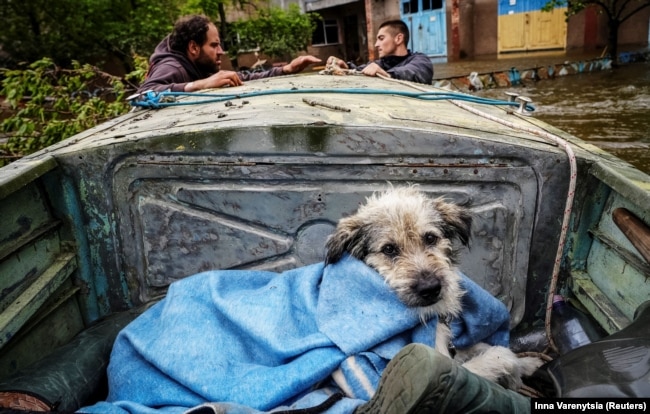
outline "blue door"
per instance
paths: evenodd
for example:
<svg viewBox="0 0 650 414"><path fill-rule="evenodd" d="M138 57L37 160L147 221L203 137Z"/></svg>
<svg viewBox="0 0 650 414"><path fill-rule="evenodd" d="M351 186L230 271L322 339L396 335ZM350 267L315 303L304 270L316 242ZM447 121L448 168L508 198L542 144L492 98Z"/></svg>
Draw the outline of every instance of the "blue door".
<svg viewBox="0 0 650 414"><path fill-rule="evenodd" d="M412 51L424 53L431 57L446 56L447 52L446 20L445 11L445 4L444 0L400 0L402 20L406 23L409 28L411 36L408 47Z"/></svg>

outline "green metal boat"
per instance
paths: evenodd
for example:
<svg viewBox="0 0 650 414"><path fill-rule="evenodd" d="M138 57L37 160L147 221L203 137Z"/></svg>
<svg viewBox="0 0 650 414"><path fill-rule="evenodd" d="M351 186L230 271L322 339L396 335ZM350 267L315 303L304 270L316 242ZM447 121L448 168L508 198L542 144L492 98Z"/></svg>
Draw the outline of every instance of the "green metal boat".
<svg viewBox="0 0 650 414"><path fill-rule="evenodd" d="M462 250L459 268L505 304L510 311L513 349L553 354L549 326L550 297L556 293L571 298L606 335L618 333L633 322L636 312L650 297L650 177L627 163L534 117L533 104L516 95L497 102L428 86L377 78L310 74L250 81L243 86L196 94L134 97L135 110L0 169L0 407L70 411L105 397L105 367L116 332L150 304L161 298L171 282L208 269L261 269L278 271L323 261L324 243L338 219L353 212L366 196L389 185L416 184L430 194L469 205L475 216L471 248ZM69 388L57 388L49 374L65 375ZM69 368L83 364L82 375Z"/></svg>

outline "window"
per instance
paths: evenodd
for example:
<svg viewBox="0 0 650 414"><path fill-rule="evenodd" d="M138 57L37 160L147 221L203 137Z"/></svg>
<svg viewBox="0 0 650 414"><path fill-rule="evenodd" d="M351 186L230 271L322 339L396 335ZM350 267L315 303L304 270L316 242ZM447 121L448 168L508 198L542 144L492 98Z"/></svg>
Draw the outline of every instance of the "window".
<svg viewBox="0 0 650 414"><path fill-rule="evenodd" d="M317 21L317 27L314 32L312 36L312 45L324 45L335 44L339 43L339 35L338 24L337 20L333 19L325 19Z"/></svg>
<svg viewBox="0 0 650 414"><path fill-rule="evenodd" d="M419 10L419 0L406 0L402 2L403 8L403 14L408 14L417 13Z"/></svg>
<svg viewBox="0 0 650 414"><path fill-rule="evenodd" d="M423 6L423 10L433 10L442 9L443 7L443 1L441 0L424 0Z"/></svg>
<svg viewBox="0 0 650 414"><path fill-rule="evenodd" d="M402 9L403 14L413 14L419 12L420 0L402 0ZM442 9L443 7L443 0L421 0L421 6L423 11Z"/></svg>

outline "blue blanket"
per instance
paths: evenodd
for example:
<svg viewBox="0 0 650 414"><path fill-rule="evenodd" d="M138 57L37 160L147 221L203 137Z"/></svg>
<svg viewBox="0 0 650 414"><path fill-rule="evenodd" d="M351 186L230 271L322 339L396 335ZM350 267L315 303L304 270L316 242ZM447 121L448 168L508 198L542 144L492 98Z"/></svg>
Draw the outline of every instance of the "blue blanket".
<svg viewBox="0 0 650 414"><path fill-rule="evenodd" d="M216 412L252 414L282 408L300 409L321 404L336 392L344 392L345 397L337 401L327 413L349 413L371 397L387 362L406 344L414 342L435 346L435 318L423 324L415 311L403 305L375 271L356 259L347 256L338 263L326 266L321 263L280 273L260 271L210 271L189 277L172 284L165 299L154 305L120 332L116 340L108 369L109 393L107 400L79 410L86 413L183 413L193 408L197 413L208 407ZM455 346L462 348L480 341L507 346L509 337L509 314L504 305L469 279L462 276L464 313L451 324Z"/></svg>

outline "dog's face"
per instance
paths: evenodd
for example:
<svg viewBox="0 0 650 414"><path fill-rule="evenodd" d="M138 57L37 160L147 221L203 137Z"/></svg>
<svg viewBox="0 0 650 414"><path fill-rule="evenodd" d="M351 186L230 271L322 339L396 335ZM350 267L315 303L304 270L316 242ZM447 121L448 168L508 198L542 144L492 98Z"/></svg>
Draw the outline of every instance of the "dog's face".
<svg viewBox="0 0 650 414"><path fill-rule="evenodd" d="M326 263L336 263L346 251L376 270L386 281L405 305L417 308L422 314L457 315L461 310L460 298L461 294L460 277L455 269L456 255L452 242L455 237L467 246L470 236L471 216L469 211L463 207L437 199L431 199L413 187L391 188L382 194L370 196L354 215L340 220L335 231L328 239Z"/></svg>

